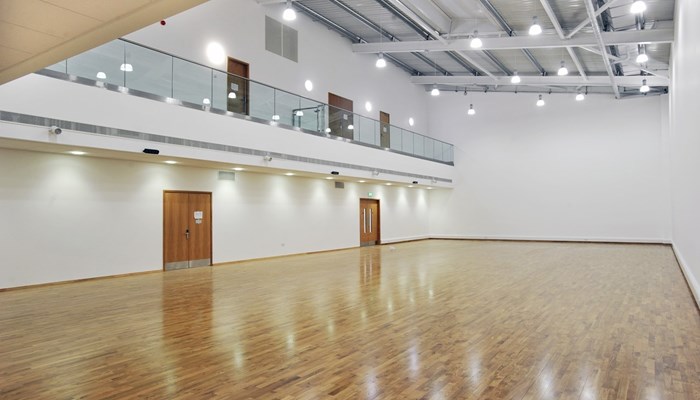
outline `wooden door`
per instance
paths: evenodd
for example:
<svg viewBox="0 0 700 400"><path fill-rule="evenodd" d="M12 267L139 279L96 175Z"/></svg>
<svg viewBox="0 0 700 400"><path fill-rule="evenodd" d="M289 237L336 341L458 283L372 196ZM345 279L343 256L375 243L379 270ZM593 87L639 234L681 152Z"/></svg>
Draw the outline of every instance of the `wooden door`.
<svg viewBox="0 0 700 400"><path fill-rule="evenodd" d="M227 72L229 73L227 81L227 110L235 113L249 115L249 92L250 88L249 83L249 64L229 57L228 61ZM232 93L236 96L234 97L229 93Z"/></svg>
<svg viewBox="0 0 700 400"><path fill-rule="evenodd" d="M374 245L380 243L380 218L379 201L372 199L360 199L360 213L359 217L360 227L360 245L363 246Z"/></svg>
<svg viewBox="0 0 700 400"><path fill-rule="evenodd" d="M211 193L193 192L165 191L164 196L164 231L163 235L164 249L164 270L169 270L211 265L212 243L212 232Z"/></svg>
<svg viewBox="0 0 700 400"><path fill-rule="evenodd" d="M386 148L390 148L390 115L380 110L380 146Z"/></svg>
<svg viewBox="0 0 700 400"><path fill-rule="evenodd" d="M329 114L329 127L332 135L353 139L353 130L348 128L353 125L353 116L352 112L353 108L353 104L352 100L347 99L329 92L328 94Z"/></svg>

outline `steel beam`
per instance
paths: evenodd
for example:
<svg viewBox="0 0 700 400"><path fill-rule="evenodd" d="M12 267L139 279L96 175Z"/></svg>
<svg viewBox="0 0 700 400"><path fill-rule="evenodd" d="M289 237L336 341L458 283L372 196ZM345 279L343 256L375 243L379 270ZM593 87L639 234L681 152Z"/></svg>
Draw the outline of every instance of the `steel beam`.
<svg viewBox="0 0 700 400"><path fill-rule="evenodd" d="M556 32L560 39L565 39L565 36L557 17L548 0L540 0L541 3L546 13L554 27ZM580 75L581 75L585 80L587 76L582 64L581 63L573 48L570 46L566 47L568 53L575 65Z"/></svg>
<svg viewBox="0 0 700 400"><path fill-rule="evenodd" d="M587 12L588 13L596 40L601 51L605 53L606 45L602 33L595 14L591 0L584 0ZM608 57L606 55L602 56L616 100L620 98L620 94L615 75L613 72L612 66Z"/></svg>
<svg viewBox="0 0 700 400"><path fill-rule="evenodd" d="M327 18L298 2L294 2L293 7L329 28L335 31L355 43L368 43L364 39ZM407 72L411 75L420 75L421 73L405 63L386 53L384 57Z"/></svg>
<svg viewBox="0 0 700 400"><path fill-rule="evenodd" d="M505 19L495 7L491 4L489 0L480 0L480 2L489 13L504 30L508 33L509 37L513 37L517 36L516 32L510 26ZM546 75L546 71L542 66L536 59L532 53L526 48L521 48L522 51L540 73L542 75ZM491 49L483 48L482 46L482 50L489 50Z"/></svg>
<svg viewBox="0 0 700 400"><path fill-rule="evenodd" d="M548 86L575 87L579 86L602 87L610 86L610 80L608 76L589 76L586 81L581 77L573 75L565 76L521 76L521 83L516 86ZM415 84L426 85L431 85L436 84L450 86L481 85L494 85L494 80L488 77L460 76L426 76L415 76L411 77L411 82ZM647 79L649 86L669 86L669 81L663 77L651 76L625 76L616 78L617 83L622 86L635 87L640 87L643 79ZM495 84L503 86L515 86L510 81L510 77L498 77Z"/></svg>
<svg viewBox="0 0 700 400"><path fill-rule="evenodd" d="M585 46L590 47L599 45L596 35L592 34L582 34L570 39L563 40L553 36L534 36L500 37L492 38L482 37L483 46L480 50L499 50L510 49L580 47ZM357 53L380 53L434 51L477 51L470 47L470 39L459 39L443 42L434 40L430 41L410 41L387 43L353 44L353 51ZM637 31L635 30L611 32L599 32L603 40L607 45L619 45L645 43L672 43L674 39L673 28Z"/></svg>
<svg viewBox="0 0 700 400"><path fill-rule="evenodd" d="M583 21L576 27L566 36L566 39L570 39L577 33L586 26L592 22L590 17ZM595 18L604 12L614 4L620 0L610 0L604 5L599 8L594 14Z"/></svg>

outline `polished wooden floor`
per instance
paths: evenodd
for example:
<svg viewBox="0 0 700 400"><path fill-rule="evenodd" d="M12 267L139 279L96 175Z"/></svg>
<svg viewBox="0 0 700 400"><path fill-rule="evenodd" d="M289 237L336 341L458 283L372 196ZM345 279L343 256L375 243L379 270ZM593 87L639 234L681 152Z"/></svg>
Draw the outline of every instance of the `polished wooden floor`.
<svg viewBox="0 0 700 400"><path fill-rule="evenodd" d="M0 399L179 399L602 399L700 399L700 316L670 248L662 245L624 245L430 240L219 266L0 292Z"/></svg>

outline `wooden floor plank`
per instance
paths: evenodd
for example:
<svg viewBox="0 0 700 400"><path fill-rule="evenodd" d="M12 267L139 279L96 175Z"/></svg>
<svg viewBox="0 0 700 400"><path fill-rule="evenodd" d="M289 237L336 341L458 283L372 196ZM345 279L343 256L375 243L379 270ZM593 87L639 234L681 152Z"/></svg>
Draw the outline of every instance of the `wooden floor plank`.
<svg viewBox="0 0 700 400"><path fill-rule="evenodd" d="M700 317L669 246L430 240L192 269L0 292L0 399L117 399L140 398L312 399L700 399Z"/></svg>

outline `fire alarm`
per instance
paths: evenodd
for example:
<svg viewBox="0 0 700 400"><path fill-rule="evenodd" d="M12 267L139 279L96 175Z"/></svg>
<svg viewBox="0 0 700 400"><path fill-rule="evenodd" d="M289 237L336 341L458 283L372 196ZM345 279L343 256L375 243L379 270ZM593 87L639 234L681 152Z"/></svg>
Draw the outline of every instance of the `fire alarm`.
<svg viewBox="0 0 700 400"><path fill-rule="evenodd" d="M164 26L166 25L166 21L165 20L161 20L160 23L163 27Z"/></svg>

